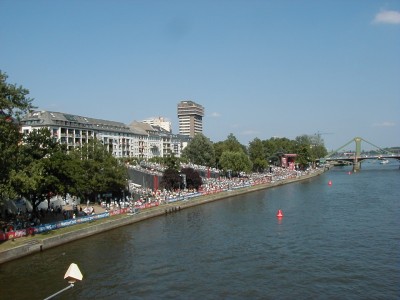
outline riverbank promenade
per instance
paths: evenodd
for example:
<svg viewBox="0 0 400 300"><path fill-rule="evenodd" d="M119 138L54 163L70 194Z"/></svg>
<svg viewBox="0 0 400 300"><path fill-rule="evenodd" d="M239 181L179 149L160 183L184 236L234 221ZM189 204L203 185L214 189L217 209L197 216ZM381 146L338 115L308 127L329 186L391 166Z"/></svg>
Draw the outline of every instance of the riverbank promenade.
<svg viewBox="0 0 400 300"><path fill-rule="evenodd" d="M325 170L321 168L312 170L299 176L284 178L270 182L251 185L214 192L206 193L196 197L182 197L177 201L167 201L157 206L140 210L140 212L111 215L105 218L94 219L91 221L49 231L38 234L21 237L17 239L12 239L4 241L0 244L0 264L32 254L47 250L47 249L110 230L123 226L155 217L177 212L191 207L219 200L265 189L308 179L322 174ZM106 211L104 207L97 205L94 208L97 214L104 214Z"/></svg>

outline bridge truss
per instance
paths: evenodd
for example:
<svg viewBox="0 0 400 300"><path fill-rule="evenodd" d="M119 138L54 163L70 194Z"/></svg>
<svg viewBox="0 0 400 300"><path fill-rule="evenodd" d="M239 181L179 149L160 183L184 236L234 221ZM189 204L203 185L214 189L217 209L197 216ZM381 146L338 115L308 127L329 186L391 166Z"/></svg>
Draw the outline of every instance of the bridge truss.
<svg viewBox="0 0 400 300"><path fill-rule="evenodd" d="M355 171L360 170L361 166L360 162L365 159L381 159L392 158L396 159L400 161L400 155L397 155L378 146L377 146L370 142L360 137L356 137L351 140L339 148L331 152L322 159L325 161L329 161L344 162L348 164L353 164L353 170ZM377 150L378 155L370 156L361 156L361 142L364 142L372 146ZM335 154L337 154L346 147L355 141L355 152L350 155L351 156L334 157Z"/></svg>
<svg viewBox="0 0 400 300"><path fill-rule="evenodd" d="M355 142L356 146L355 156L358 157L362 156L361 155L361 143L362 141L372 146L378 150L380 154L385 155L385 154L388 155L394 156L395 154L391 152L381 148L382 147L377 146L370 142L360 137L355 137L345 144L339 148L329 153L324 157L325 159L332 158L332 156L342 150L350 144L354 142Z"/></svg>

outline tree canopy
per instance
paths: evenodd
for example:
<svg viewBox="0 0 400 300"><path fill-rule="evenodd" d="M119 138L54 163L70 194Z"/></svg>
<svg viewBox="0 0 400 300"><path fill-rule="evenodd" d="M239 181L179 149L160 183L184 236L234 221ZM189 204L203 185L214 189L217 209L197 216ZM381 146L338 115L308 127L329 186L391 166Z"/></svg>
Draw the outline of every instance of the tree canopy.
<svg viewBox="0 0 400 300"><path fill-rule="evenodd" d="M214 146L216 161L217 168L223 168L223 166L221 163L221 158L224 152L237 152L242 153L240 152L247 154L247 150L245 146L241 144L233 134L234 133L230 133L227 138L223 141L215 143Z"/></svg>
<svg viewBox="0 0 400 300"><path fill-rule="evenodd" d="M29 110L34 108L32 103L33 99L28 97L29 90L15 84L7 83L8 75L0 70L0 115L1 119L5 119L9 118L19 120L20 116L26 114Z"/></svg>
<svg viewBox="0 0 400 300"><path fill-rule="evenodd" d="M19 126L19 122L20 116L26 113L33 108L32 99L28 97L29 91L21 86L14 84L7 83L8 76L0 70L0 202L12 198L16 196L15 192L10 184L10 176L11 172L16 166L17 162L18 146L21 140L21 136Z"/></svg>
<svg viewBox="0 0 400 300"><path fill-rule="evenodd" d="M266 167L267 169L268 163L266 157L267 156L265 147L261 140L257 138L255 138L249 145L249 156L250 160L252 163L253 167L253 171L260 172L262 172Z"/></svg>
<svg viewBox="0 0 400 300"><path fill-rule="evenodd" d="M79 149L67 151L64 147L53 140L48 129L41 129L39 130L34 130L24 137L24 142L19 146L18 165L11 173L10 181L13 188L17 194L27 199L31 202L34 209L42 202L54 195L64 195L68 193L84 199L96 200L98 195L105 193L111 193L115 196L120 196L126 187L127 173L126 167L113 157L99 141L93 140Z"/></svg>
<svg viewBox="0 0 400 300"><path fill-rule="evenodd" d="M77 189L76 193L81 197L94 201L101 195L107 193L111 193L115 196L121 197L122 194L127 185L127 179L128 177L127 170L124 164L116 159L107 149L100 141L93 139L88 143L77 149L75 155L81 156L81 174L75 174Z"/></svg>
<svg viewBox="0 0 400 300"><path fill-rule="evenodd" d="M252 167L251 161L250 160L248 156L243 152L224 151L221 156L220 161L221 166L224 171L228 171L230 170L236 175L240 173L241 172L250 172Z"/></svg>
<svg viewBox="0 0 400 300"><path fill-rule="evenodd" d="M188 160L192 163L199 165L207 166L211 167L215 165L215 153L213 145L211 141L202 134L198 132L195 136L184 149L182 152L182 157Z"/></svg>

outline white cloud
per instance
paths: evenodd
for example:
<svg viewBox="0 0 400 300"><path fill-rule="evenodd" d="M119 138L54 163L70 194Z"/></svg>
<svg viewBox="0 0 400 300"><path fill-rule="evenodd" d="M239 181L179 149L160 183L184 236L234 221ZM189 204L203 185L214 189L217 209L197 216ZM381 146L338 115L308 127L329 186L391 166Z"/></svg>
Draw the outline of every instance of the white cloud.
<svg viewBox="0 0 400 300"><path fill-rule="evenodd" d="M386 10L378 13L375 17L373 21L373 23L377 23L394 24L400 24L400 12L396 11L392 11Z"/></svg>
<svg viewBox="0 0 400 300"><path fill-rule="evenodd" d="M209 116L214 117L216 118L221 116L221 114L217 112L212 112L214 113L210 113L212 114Z"/></svg>
<svg viewBox="0 0 400 300"><path fill-rule="evenodd" d="M392 127L396 125L394 122L386 121L379 123L375 123L374 122L373 127Z"/></svg>

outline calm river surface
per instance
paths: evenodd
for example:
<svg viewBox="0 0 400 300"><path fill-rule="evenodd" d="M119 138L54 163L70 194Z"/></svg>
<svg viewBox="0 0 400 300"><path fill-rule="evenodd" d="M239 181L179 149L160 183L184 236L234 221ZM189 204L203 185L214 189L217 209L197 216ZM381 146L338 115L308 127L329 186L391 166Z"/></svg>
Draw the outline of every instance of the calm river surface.
<svg viewBox="0 0 400 300"><path fill-rule="evenodd" d="M399 164L393 161L389 164L365 163L361 172L349 175L350 168L336 168L314 179L235 197L188 209L121 228L55 248L38 254L0 265L0 299L42 299L67 286L63 276L72 261L78 265L84 276L83 281L61 294L57 299L400 299L400 175ZM282 209L284 217L278 221L276 214L278 209Z"/></svg>

